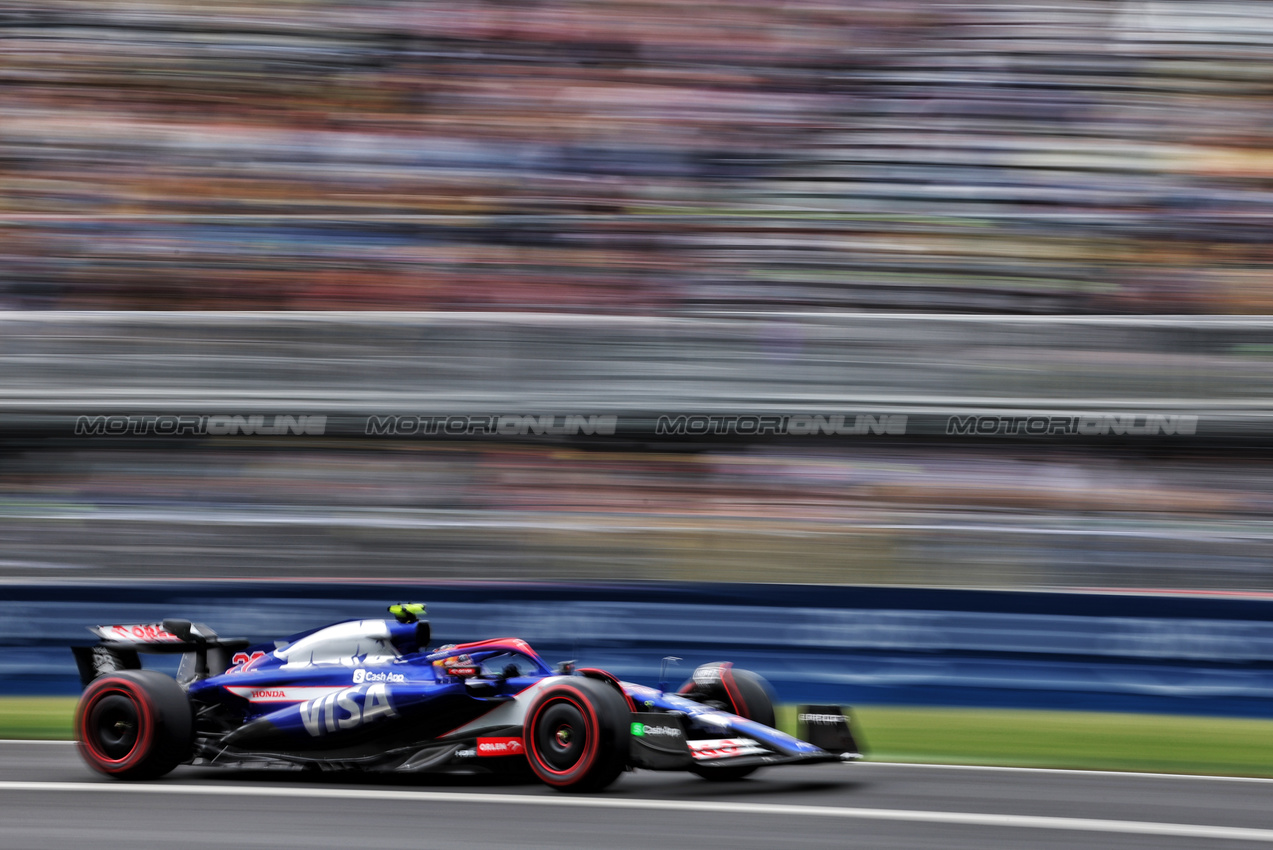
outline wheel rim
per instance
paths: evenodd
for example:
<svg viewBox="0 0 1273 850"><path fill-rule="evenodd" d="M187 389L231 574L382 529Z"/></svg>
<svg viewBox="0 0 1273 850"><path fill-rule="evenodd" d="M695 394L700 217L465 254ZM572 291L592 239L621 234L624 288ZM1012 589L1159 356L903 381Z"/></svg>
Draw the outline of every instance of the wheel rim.
<svg viewBox="0 0 1273 850"><path fill-rule="evenodd" d="M129 696L118 693L108 693L94 703L91 709L85 731L91 740L92 748L108 761L119 762L128 758L136 748L142 731L140 713L134 700Z"/></svg>
<svg viewBox="0 0 1273 850"><path fill-rule="evenodd" d="M554 771L565 772L576 766L583 759L588 747L587 724L581 711L570 702L558 701L546 706L540 716L534 732L537 755Z"/></svg>

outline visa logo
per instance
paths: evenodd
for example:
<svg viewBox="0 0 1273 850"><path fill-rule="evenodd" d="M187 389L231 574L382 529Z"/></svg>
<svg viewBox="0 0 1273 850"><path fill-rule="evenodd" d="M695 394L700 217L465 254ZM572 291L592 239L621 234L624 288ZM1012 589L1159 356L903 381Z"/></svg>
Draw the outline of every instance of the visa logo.
<svg viewBox="0 0 1273 850"><path fill-rule="evenodd" d="M359 685L319 698L307 701L300 706L301 718L307 732L315 737L341 730L353 729L381 717L396 717L398 713L390 703L387 686L383 682L369 685Z"/></svg>

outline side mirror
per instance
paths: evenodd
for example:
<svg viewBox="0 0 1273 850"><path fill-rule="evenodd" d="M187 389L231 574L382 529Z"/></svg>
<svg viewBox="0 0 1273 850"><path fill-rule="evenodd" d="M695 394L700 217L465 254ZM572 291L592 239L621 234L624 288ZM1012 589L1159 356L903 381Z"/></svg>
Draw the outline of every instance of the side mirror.
<svg viewBox="0 0 1273 850"><path fill-rule="evenodd" d="M490 679L474 677L465 680L465 686L467 694L474 697L484 698L496 696L498 689L498 682Z"/></svg>

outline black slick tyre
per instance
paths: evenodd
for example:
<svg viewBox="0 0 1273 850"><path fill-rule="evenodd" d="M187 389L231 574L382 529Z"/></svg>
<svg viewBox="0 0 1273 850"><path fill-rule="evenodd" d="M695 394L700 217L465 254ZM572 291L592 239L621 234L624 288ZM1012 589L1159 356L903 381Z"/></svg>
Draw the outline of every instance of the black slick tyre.
<svg viewBox="0 0 1273 850"><path fill-rule="evenodd" d="M718 671L714 681L699 683L691 679L682 686L679 692L701 702L714 704L741 717L772 727L776 721L771 688L761 676L748 670L736 668L729 662L714 665ZM714 767L695 764L689 770L708 781L738 781L756 771L759 766L733 767Z"/></svg>
<svg viewBox="0 0 1273 850"><path fill-rule="evenodd" d="M190 757L193 738L193 714L187 696L172 678L154 671L130 670L111 673L91 681L81 697L75 711L75 731L78 750L87 764L99 772L118 779L136 780L158 778Z"/></svg>
<svg viewBox="0 0 1273 850"><path fill-rule="evenodd" d="M610 785L626 767L630 740L630 710L624 697L612 686L602 681L581 677L572 677L547 686L535 699L527 713L524 732L525 751L531 769L539 779L558 790L574 792L598 791Z"/></svg>

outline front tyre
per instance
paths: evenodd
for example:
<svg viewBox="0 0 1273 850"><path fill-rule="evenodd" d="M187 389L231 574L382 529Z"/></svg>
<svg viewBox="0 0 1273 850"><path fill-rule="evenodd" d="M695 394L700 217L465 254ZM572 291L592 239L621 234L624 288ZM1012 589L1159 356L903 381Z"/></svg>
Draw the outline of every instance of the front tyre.
<svg viewBox="0 0 1273 850"><path fill-rule="evenodd" d="M601 790L611 784L626 767L630 738L630 710L624 697L609 684L585 677L573 677L546 687L536 698L528 710L524 733L527 758L533 772L543 782L562 791L581 792Z"/></svg>
<svg viewBox="0 0 1273 850"><path fill-rule="evenodd" d="M173 679L155 671L130 670L112 673L90 682L79 701L75 715L76 742L81 756L90 767L113 778L133 780L156 778L167 773L190 756L193 738L193 714L186 695Z"/></svg>
<svg viewBox="0 0 1273 850"><path fill-rule="evenodd" d="M680 688L680 693L694 700L715 706L770 727L775 725L776 719L771 688L762 676L747 670L735 668L728 661L699 668L704 673L690 679ZM695 764L689 770L706 780L727 782L740 780L757 770L759 766L735 767L712 767Z"/></svg>

